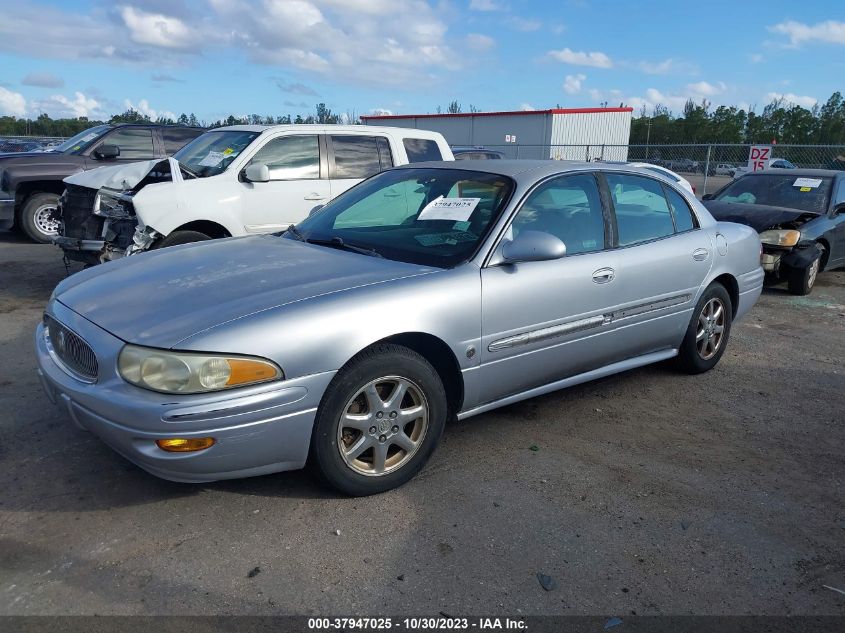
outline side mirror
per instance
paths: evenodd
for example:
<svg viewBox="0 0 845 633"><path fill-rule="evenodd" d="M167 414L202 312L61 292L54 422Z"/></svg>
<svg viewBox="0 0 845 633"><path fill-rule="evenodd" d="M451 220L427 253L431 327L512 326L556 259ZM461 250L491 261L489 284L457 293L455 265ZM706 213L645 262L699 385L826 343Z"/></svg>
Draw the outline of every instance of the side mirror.
<svg viewBox="0 0 845 633"><path fill-rule="evenodd" d="M270 178L269 167L265 164L252 164L245 167L244 174L246 180L254 183L265 182L269 182Z"/></svg>
<svg viewBox="0 0 845 633"><path fill-rule="evenodd" d="M109 144L102 144L93 153L93 157L98 160L111 160L120 157L120 149L117 145Z"/></svg>
<svg viewBox="0 0 845 633"><path fill-rule="evenodd" d="M704 194L701 199L702 201L706 200L710 200L714 199L714 194L710 193L706 194Z"/></svg>
<svg viewBox="0 0 845 633"><path fill-rule="evenodd" d="M833 214L834 216L843 215L845 215L845 202L841 202L843 203L839 203L834 207Z"/></svg>
<svg viewBox="0 0 845 633"><path fill-rule="evenodd" d="M513 240L504 244L501 251L502 256L505 262L510 263L553 260L563 257L566 253L566 245L558 238L545 232L527 230L522 232Z"/></svg>

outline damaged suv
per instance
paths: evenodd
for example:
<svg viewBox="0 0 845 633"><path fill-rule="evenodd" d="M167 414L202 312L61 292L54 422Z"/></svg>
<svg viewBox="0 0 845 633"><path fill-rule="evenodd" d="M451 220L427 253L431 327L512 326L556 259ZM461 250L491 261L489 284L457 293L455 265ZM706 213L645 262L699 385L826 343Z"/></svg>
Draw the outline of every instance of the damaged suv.
<svg viewBox="0 0 845 633"><path fill-rule="evenodd" d="M226 237L279 232L308 216L310 212L369 176L398 165L431 160L453 160L452 152L441 134L422 130L382 127L326 125L288 125L268 126L244 125L212 129L184 147L170 159L146 161L120 167L101 169L65 178L66 190L59 202L60 236L54 239L67 258L92 265L156 248Z"/></svg>
<svg viewBox="0 0 845 633"><path fill-rule="evenodd" d="M766 171L742 176L714 194L704 196L703 203L717 220L743 223L757 230L763 245L762 264L769 283L787 282L790 293L805 295L811 292L820 271L845 265L845 173L831 170L795 169L785 173L780 170Z"/></svg>

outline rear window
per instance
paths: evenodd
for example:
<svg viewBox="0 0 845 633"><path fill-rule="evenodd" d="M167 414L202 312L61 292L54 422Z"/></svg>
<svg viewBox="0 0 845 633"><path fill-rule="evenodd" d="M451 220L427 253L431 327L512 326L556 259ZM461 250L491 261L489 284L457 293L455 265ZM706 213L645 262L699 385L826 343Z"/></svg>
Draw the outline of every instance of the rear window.
<svg viewBox="0 0 845 633"><path fill-rule="evenodd" d="M165 152L169 157L178 151L189 142L201 135L203 131L198 129L184 128L162 128L161 132L165 148Z"/></svg>
<svg viewBox="0 0 845 633"><path fill-rule="evenodd" d="M409 163L423 162L428 161L438 161L443 160L442 155L436 141L427 139L403 138L403 144L408 157Z"/></svg>
<svg viewBox="0 0 845 633"><path fill-rule="evenodd" d="M334 153L335 169L334 177L340 179L364 179L382 170L379 148L377 144L377 138L372 136L342 135L332 135L331 140Z"/></svg>

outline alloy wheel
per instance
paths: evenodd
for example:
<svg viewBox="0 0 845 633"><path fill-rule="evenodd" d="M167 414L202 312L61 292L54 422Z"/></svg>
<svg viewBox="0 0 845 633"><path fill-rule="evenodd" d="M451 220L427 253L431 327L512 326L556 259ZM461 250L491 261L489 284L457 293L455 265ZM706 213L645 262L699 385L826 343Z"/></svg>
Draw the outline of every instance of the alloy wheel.
<svg viewBox="0 0 845 633"><path fill-rule="evenodd" d="M34 213L33 222L38 231L47 236L53 236L58 234L59 222L55 219L54 214L56 210L56 206L52 204L46 204L38 207Z"/></svg>
<svg viewBox="0 0 845 633"><path fill-rule="evenodd" d="M812 288L815 282L819 271L821 258L817 258L810 266L808 274L807 287Z"/></svg>
<svg viewBox="0 0 845 633"><path fill-rule="evenodd" d="M343 460L356 473L371 476L381 476L397 470L406 464L421 446L429 425L429 406L423 391L411 380L397 376L385 376L372 381L363 387L348 401L338 422L337 445Z"/></svg>
<svg viewBox="0 0 845 633"><path fill-rule="evenodd" d="M727 318L725 304L716 296L707 301L699 315L696 333L696 344L699 355L704 360L709 360L714 357L721 347Z"/></svg>

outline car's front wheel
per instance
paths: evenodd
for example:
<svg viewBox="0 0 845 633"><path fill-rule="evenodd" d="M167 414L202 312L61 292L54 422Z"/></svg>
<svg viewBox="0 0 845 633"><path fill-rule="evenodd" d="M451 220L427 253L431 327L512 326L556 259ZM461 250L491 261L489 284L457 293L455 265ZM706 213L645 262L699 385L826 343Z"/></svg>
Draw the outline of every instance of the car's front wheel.
<svg viewBox="0 0 845 633"><path fill-rule="evenodd" d="M716 365L724 352L727 345L732 323L732 303L727 290L720 283L713 283L704 291L695 308L684 339L680 347L677 359L678 366L687 373L696 374L710 370Z"/></svg>
<svg viewBox="0 0 845 633"><path fill-rule="evenodd" d="M185 230L172 232L157 243L153 248L165 248L178 245L192 243L200 241L206 241L212 239L209 235L197 231Z"/></svg>
<svg viewBox="0 0 845 633"><path fill-rule="evenodd" d="M409 480L423 467L438 444L445 426L447 403L444 387L438 373L425 358L408 348L390 344L380 344L367 349L347 364L335 377L324 395L318 411L312 436L310 460L320 475L332 486L347 494L358 496L375 494L400 486Z"/></svg>
<svg viewBox="0 0 845 633"><path fill-rule="evenodd" d="M814 246L819 253L810 264L804 268L792 270L787 277L788 290L792 293L798 295L809 295L814 286L821 267L821 263L824 256L824 248L818 244Z"/></svg>
<svg viewBox="0 0 845 633"><path fill-rule="evenodd" d="M29 238L38 243L50 243L53 237L58 235L59 222L55 216L55 212L58 204L59 196L52 193L37 193L30 196L24 203L20 213L20 227Z"/></svg>

